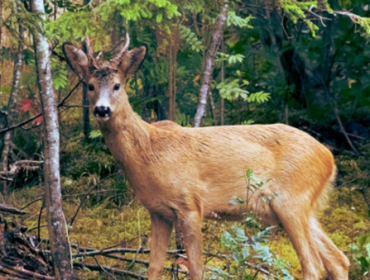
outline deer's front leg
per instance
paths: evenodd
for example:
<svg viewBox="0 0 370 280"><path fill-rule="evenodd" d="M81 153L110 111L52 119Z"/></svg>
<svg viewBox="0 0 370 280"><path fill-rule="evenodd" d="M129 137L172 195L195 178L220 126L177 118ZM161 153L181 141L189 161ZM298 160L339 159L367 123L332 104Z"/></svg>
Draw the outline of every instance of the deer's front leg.
<svg viewBox="0 0 370 280"><path fill-rule="evenodd" d="M197 211L193 211L184 213L179 218L180 226L183 233L185 243L185 247L189 263L190 278L193 280L200 280L204 278L204 267L202 259L202 234L201 230L202 224L202 214Z"/></svg>
<svg viewBox="0 0 370 280"><path fill-rule="evenodd" d="M158 280L162 272L164 263L165 262L167 249L173 225L173 222L165 220L164 218L156 214L151 213L151 227L150 262L148 273L149 276L149 280Z"/></svg>

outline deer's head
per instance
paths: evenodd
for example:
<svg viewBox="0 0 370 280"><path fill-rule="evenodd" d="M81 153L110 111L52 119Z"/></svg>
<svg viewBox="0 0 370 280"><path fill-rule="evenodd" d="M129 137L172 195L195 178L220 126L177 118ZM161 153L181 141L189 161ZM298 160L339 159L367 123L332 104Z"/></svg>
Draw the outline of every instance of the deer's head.
<svg viewBox="0 0 370 280"><path fill-rule="evenodd" d="M117 112L119 108L127 99L121 96L126 95L125 88L125 83L127 79L137 71L143 61L146 54L146 47L142 46L131 50L128 49L129 43L129 37L127 34L125 43L112 58L110 61L104 61L101 57L101 52L95 59L88 38L86 40L87 50L87 54L69 43L63 44L63 50L70 66L85 82L88 88L88 96L89 102L94 114L99 121L106 121Z"/></svg>

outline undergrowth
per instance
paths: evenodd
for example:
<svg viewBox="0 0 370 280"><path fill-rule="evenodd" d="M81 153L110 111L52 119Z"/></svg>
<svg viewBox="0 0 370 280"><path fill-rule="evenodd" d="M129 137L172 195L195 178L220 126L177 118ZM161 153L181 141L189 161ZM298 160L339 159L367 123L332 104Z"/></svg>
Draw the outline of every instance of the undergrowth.
<svg viewBox="0 0 370 280"><path fill-rule="evenodd" d="M124 180L122 172L114 163L104 145L103 140L98 138L91 144L83 143L81 139L74 144L67 145L62 154L62 176L64 211L68 225L83 201L82 205L71 227L69 226L71 243L83 247L102 249L114 246L136 248L149 248L150 238L150 220L147 211L135 201L134 196ZM348 156L336 157L339 170L339 184L331 193L325 209L317 214L324 230L333 241L348 257L351 261L350 279L367 279L370 268L370 238L369 233L370 225L367 206L360 188L369 180L363 172L362 159L354 159ZM203 238L205 255L203 260L209 268L213 267L213 272L208 276L225 273L236 276L242 271L237 263L237 254L253 255L256 251L250 242L248 254L243 247L243 237L249 240L264 230L246 223L234 222L219 223L211 220L203 222ZM297 279L301 279L301 270L298 258L288 238L282 228L269 229L264 241L259 243L267 253L278 257L272 267L286 269L287 274ZM33 185L15 189L5 199L6 203L21 208L34 200L42 197L42 182L35 181ZM38 218L43 201L37 201L25 208L28 214L19 219L29 229L29 234L38 235ZM102 265L115 266L132 270L138 273L146 273L147 268L138 264L128 268L129 264L98 256L96 260ZM110 275L86 271L78 272L81 277L88 279L112 279ZM48 238L44 209L41 218L40 238ZM261 263L249 258L250 263L266 268L267 260L262 258ZM166 266L177 265L178 260L169 259ZM87 257L82 260L95 265L95 259ZM233 256L231 258L209 257L217 254ZM172 235L170 248L175 248L175 239ZM148 260L148 256L140 254L137 259ZM251 274L255 270L245 267L246 274ZM259 272L257 279L264 279L265 275ZM240 276L232 279L254 279ZM135 258L135 254L125 254L129 258ZM69 158L73 154L73 159Z"/></svg>

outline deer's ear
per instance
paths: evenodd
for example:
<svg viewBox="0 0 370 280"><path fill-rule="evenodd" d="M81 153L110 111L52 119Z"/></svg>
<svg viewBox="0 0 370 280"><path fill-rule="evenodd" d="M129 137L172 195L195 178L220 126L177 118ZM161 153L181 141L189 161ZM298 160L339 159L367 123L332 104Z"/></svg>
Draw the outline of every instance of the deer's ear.
<svg viewBox="0 0 370 280"><path fill-rule="evenodd" d="M147 52L147 47L145 46L140 46L129 51L124 55L123 56L119 67L120 67L123 72L124 72L126 76L130 76L134 74L140 67L144 60Z"/></svg>
<svg viewBox="0 0 370 280"><path fill-rule="evenodd" d="M78 49L75 47L70 43L64 43L63 46L63 51L67 60L67 62L74 72L80 76L80 78L85 78L88 72L88 59L86 55L82 50Z"/></svg>

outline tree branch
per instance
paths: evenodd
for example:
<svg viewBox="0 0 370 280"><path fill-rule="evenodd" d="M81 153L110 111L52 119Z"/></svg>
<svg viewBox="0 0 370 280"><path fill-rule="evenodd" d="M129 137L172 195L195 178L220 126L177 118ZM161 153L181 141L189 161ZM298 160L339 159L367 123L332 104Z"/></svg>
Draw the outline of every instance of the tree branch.
<svg viewBox="0 0 370 280"><path fill-rule="evenodd" d="M23 215L27 213L14 207L3 203L0 203L0 212L4 212L14 214Z"/></svg>
<svg viewBox="0 0 370 280"><path fill-rule="evenodd" d="M74 264L73 262L74 269L79 269L88 268L89 270L96 271L107 272L107 271L113 274L119 274L117 275L128 276L137 279L148 279L148 277L125 270L111 267L99 265L85 264L79 262L75 262Z"/></svg>

